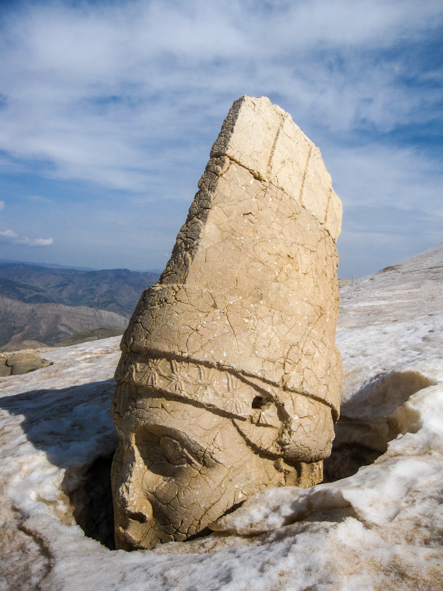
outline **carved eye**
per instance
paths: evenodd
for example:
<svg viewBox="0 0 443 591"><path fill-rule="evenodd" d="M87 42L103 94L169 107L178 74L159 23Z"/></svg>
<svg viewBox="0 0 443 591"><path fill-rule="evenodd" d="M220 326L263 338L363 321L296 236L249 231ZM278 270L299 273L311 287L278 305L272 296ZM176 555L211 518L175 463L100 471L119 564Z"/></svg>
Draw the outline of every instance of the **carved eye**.
<svg viewBox="0 0 443 591"><path fill-rule="evenodd" d="M163 436L160 440L160 444L163 450L165 457L171 464L176 465L180 465L191 464L195 463L195 462L191 455L181 446L179 442L167 436Z"/></svg>

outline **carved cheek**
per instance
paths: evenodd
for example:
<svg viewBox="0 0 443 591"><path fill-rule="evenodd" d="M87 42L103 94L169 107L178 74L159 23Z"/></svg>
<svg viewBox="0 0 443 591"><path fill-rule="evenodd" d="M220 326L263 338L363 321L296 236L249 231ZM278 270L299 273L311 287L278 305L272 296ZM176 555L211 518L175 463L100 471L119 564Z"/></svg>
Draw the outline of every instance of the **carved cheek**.
<svg viewBox="0 0 443 591"><path fill-rule="evenodd" d="M186 537L194 534L214 519L212 511L213 506L220 502L220 497L224 494L217 485L219 480L213 477L212 470L204 467L200 470L196 470L192 467L187 467L176 481L171 480L157 489L156 496L161 507L162 514L175 530Z"/></svg>
<svg viewBox="0 0 443 591"><path fill-rule="evenodd" d="M166 505L172 501L175 496L177 496L177 492L178 486L174 479L154 473L148 469L146 469L143 476L143 482L142 489L145 495L153 505Z"/></svg>
<svg viewBox="0 0 443 591"><path fill-rule="evenodd" d="M208 467L204 466L197 470L192 469L192 474L188 475L186 486L181 486L179 490L180 502L181 505L194 506L194 510L197 514L200 510L203 513L217 501L223 493L223 487L221 486L222 474L226 471L221 467Z"/></svg>
<svg viewBox="0 0 443 591"><path fill-rule="evenodd" d="M193 469L188 465L175 465L171 463L157 453L152 454L155 459L151 461L145 456L146 462L138 464L143 471L140 492L154 506L154 515L163 514L167 514L171 511L171 507L177 505L180 490L188 485ZM159 451L158 447L155 452Z"/></svg>

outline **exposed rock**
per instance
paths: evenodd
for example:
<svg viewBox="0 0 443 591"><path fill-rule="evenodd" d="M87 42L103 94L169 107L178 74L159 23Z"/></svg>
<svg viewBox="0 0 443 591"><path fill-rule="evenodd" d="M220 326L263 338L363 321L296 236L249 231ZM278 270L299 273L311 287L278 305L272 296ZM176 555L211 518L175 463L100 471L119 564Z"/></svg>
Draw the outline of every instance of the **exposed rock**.
<svg viewBox="0 0 443 591"><path fill-rule="evenodd" d="M14 342L33 339L52 346L58 341L84 331L105 327L124 330L143 289L158 280L159 274L148 272L137 272L121 269L94 271L83 271L71 269L52 269L34 265L9 263L0 265L0 345L7 345L7 351L19 349L12 349ZM109 334L100 335L99 338L106 338Z"/></svg>
<svg viewBox="0 0 443 591"><path fill-rule="evenodd" d="M6 377L10 375L19 375L28 373L52 364L48 361L34 354L30 353L16 353L16 354L2 358L0 358L0 377Z"/></svg>
<svg viewBox="0 0 443 591"><path fill-rule="evenodd" d="M113 408L120 444L114 460L113 475L117 546L125 549L154 547L158 542L186 539L200 532L234 507L263 487L289 485L310 486L322 480L322 459L329 456L334 435L333 422L338 418L341 389L341 358L334 344L338 308L337 255L334 243L340 231L341 207L317 147L296 126L289 115L265 98L242 97L233 105L212 148L211 156L161 281L144 292L122 341L123 354L116 375L118 383Z"/></svg>
<svg viewBox="0 0 443 591"><path fill-rule="evenodd" d="M150 272L137 272L124 269L88 270L90 271L64 268L51 268L21 263L0 263L0 294L8 298L30 304L39 304L50 303L76 307L83 306L113 312L121 316L129 317L133 310L143 289L157 281L159 274Z"/></svg>
<svg viewBox="0 0 443 591"><path fill-rule="evenodd" d="M75 307L58 304L33 304L25 303L0 296L0 342L6 343L27 340L34 340L43 342L50 345L75 333L101 327L110 327L124 330L128 323L128 318L105 310L99 310L82 306Z"/></svg>
<svg viewBox="0 0 443 591"><path fill-rule="evenodd" d="M59 341L53 344L56 347L61 347L74 345L83 342L89 342L109 338L115 336L122 335L124 331L122 329L102 327L74 334Z"/></svg>
<svg viewBox="0 0 443 591"><path fill-rule="evenodd" d="M0 348L0 352L7 352L20 351L24 350L45 348L48 346L43 343L38 341L32 340L26 340L24 341L10 342Z"/></svg>
<svg viewBox="0 0 443 591"><path fill-rule="evenodd" d="M6 377L10 375L11 375L11 367L8 366L6 362L7 361L6 358L2 359L1 357L0 359L0 377Z"/></svg>

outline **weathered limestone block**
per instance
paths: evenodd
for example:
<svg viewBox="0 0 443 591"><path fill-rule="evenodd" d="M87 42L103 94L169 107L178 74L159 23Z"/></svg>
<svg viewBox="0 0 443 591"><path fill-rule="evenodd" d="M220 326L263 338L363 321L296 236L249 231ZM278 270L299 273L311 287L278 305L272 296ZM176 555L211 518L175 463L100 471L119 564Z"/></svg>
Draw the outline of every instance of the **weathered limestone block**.
<svg viewBox="0 0 443 591"><path fill-rule="evenodd" d="M179 232L173 253L158 283L144 291L122 341L122 356L116 373L117 387L112 409L120 443L114 459L112 475L117 548L152 548L159 542L188 539L212 524L227 511L263 487L286 485L311 486L322 479L322 459L329 455L334 434L333 423L338 418L341 387L341 358L334 344L339 299L336 273L338 261L335 245L341 225L341 203L335 193L318 149L296 126L288 114L265 98L242 97L233 104L215 144L185 224Z"/></svg>
<svg viewBox="0 0 443 591"><path fill-rule="evenodd" d="M17 353L0 359L0 377L5 377L11 375L18 375L28 373L52 365L52 363L34 354L28 353Z"/></svg>

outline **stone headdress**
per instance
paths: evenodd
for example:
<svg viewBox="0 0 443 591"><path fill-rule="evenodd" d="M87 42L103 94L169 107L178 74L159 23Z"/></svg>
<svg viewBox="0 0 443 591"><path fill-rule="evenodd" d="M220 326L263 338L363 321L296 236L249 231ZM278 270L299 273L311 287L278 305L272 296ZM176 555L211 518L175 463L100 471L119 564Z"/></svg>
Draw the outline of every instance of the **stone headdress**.
<svg viewBox="0 0 443 591"><path fill-rule="evenodd" d="M122 356L116 375L119 385L114 404L120 414L149 396L161 394L202 406L231 418L247 440L261 452L309 462L319 460L324 452L318 436L331 418L338 419L342 375L340 354L334 344L339 300L336 273L338 261L335 245L341 226L341 203L334 191L319 150L294 123L287 113L264 97L254 98L245 96L235 101L211 150L210 158L185 223L180 231L171 257L158 283L144 291L122 340Z"/></svg>

